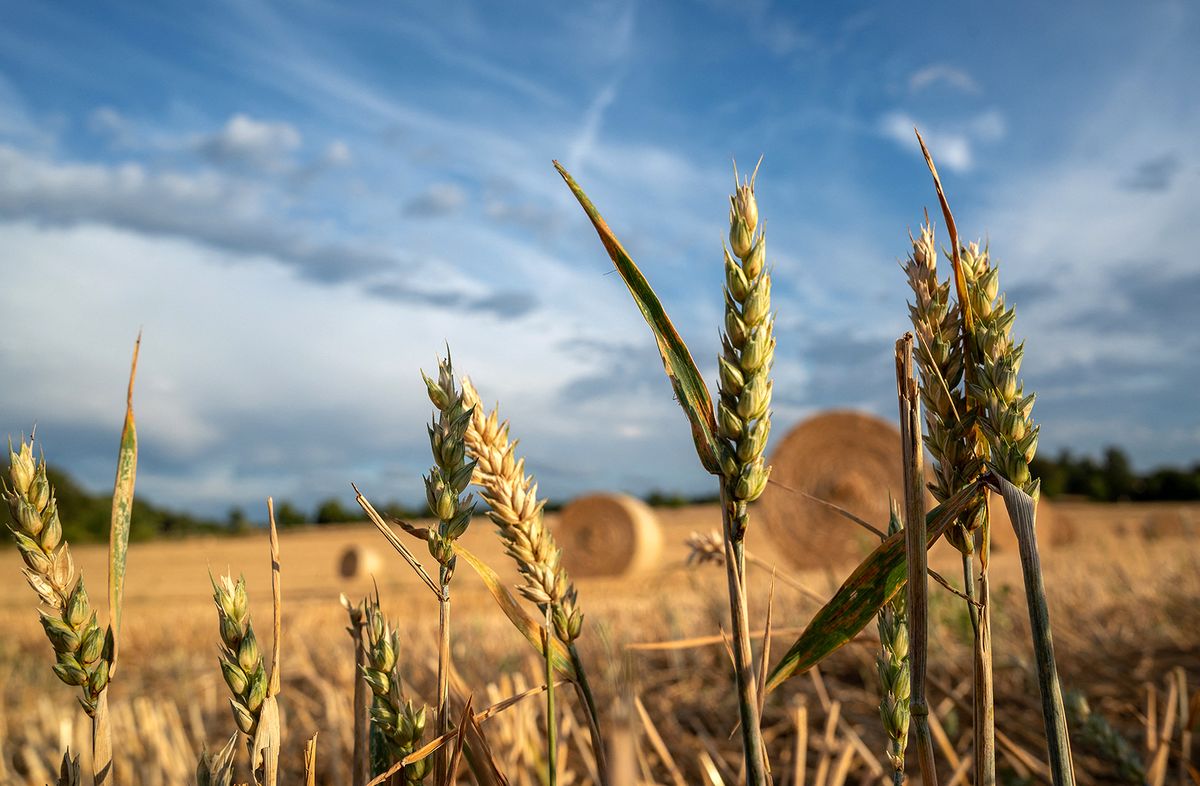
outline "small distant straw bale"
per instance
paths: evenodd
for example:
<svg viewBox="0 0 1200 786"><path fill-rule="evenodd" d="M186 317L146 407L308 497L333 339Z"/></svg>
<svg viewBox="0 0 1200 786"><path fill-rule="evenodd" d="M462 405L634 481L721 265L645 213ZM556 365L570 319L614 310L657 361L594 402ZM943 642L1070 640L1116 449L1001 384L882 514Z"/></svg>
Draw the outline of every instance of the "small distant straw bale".
<svg viewBox="0 0 1200 786"><path fill-rule="evenodd" d="M563 551L563 564L572 576L583 577L622 576L648 571L659 565L663 547L663 536L660 525L653 511L644 503L632 497L618 494L594 494L578 498L564 508L554 529L556 539Z"/></svg>
<svg viewBox="0 0 1200 786"><path fill-rule="evenodd" d="M346 547L341 553L337 561L337 572L339 577L347 579L364 578L379 574L383 565L381 556L373 549L357 544L353 544Z"/></svg>

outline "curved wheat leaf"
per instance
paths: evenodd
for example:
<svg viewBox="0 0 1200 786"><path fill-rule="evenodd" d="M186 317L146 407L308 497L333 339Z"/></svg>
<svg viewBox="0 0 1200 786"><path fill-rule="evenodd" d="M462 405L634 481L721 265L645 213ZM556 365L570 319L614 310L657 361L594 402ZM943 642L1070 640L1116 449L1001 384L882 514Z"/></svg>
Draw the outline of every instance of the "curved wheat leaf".
<svg viewBox="0 0 1200 786"><path fill-rule="evenodd" d="M725 449L718 439L716 419L710 393L687 348L643 274L627 253L583 190L556 160L554 165L590 219L608 253L652 331L677 399L689 420L698 455L705 469L714 474L721 474L721 455Z"/></svg>
<svg viewBox="0 0 1200 786"><path fill-rule="evenodd" d="M769 693L789 678L807 670L849 641L875 617L881 607L905 586L907 578L904 531L887 538L860 564L828 603L818 611L804 631L768 676L766 689ZM978 493L980 481L975 481L926 514L927 547L933 545Z"/></svg>

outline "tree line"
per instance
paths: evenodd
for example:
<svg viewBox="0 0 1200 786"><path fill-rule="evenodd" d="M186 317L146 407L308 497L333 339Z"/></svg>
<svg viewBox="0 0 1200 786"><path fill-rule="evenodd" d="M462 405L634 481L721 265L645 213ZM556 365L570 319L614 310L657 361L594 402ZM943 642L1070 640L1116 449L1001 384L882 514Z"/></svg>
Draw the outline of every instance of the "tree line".
<svg viewBox="0 0 1200 786"><path fill-rule="evenodd" d="M1162 467L1141 473L1134 471L1127 455L1118 447L1108 447L1099 459L1062 450L1056 457L1038 456L1030 468L1041 480L1043 493L1048 497L1076 496L1095 501L1200 501L1200 461L1189 467ZM131 540L147 540L158 536L175 537L200 534L226 534L250 531L265 525L265 509L252 515L236 506L224 518L199 516L166 508L135 497L131 529ZM48 467L48 476L55 490L64 535L73 542L99 542L108 538L112 499L106 494L91 494L60 468ZM322 526L361 521L365 518L357 505L332 497L319 502L310 511L286 499L276 503L276 523L283 529L312 524ZM656 507L676 507L714 502L711 497L696 497L655 490L646 496L646 503ZM408 520L427 517L429 512L424 504L414 507L394 500L379 508L385 516ZM547 504L548 512L560 508L562 503Z"/></svg>

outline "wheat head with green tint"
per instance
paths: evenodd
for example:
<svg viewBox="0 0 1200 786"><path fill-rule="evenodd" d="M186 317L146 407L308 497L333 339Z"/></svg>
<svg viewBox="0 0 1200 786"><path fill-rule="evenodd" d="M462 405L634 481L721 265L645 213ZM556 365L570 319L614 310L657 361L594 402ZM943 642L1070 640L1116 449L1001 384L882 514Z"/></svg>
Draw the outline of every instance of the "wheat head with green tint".
<svg viewBox="0 0 1200 786"><path fill-rule="evenodd" d="M471 422L471 412L464 404L463 394L456 389L451 360L439 360L437 381L422 373L429 397L437 410L436 418L427 429L435 463L424 480L427 502L439 522L437 527L429 529L428 546L430 553L439 564L442 587L449 586L456 562L452 544L467 530L475 508L470 495L462 496L472 478L475 462L467 459L464 435Z"/></svg>
<svg viewBox="0 0 1200 786"><path fill-rule="evenodd" d="M244 577L235 581L229 576L222 576L219 581L213 579L214 600L218 613L220 643L219 652L219 663L225 682L233 695L230 700L233 717L238 728L251 741L257 732L262 706L267 694L268 680L263 658L254 632L248 608L248 599Z"/></svg>
<svg viewBox="0 0 1200 786"><path fill-rule="evenodd" d="M64 540L53 488L48 481L45 462L34 457L31 443L22 441L17 451L10 450L10 486L5 483L3 492L12 520L10 528L26 568L23 573L42 603L54 612L39 611L41 623L55 651L57 661L52 670L64 683L82 688L80 703L89 716L95 715L99 698L108 683L110 668L106 644L106 633L99 626L81 574L77 579L69 544Z"/></svg>
<svg viewBox="0 0 1200 786"><path fill-rule="evenodd" d="M952 302L950 280L939 281L936 244L932 227L927 223L922 225L918 238L911 238L912 252L903 266L915 301L909 304L910 318L917 341L915 356L921 377L920 392L926 427L925 444L935 460L934 483L929 487L938 502L943 502L978 475L983 467L983 457L966 416L967 402L963 388L964 362L961 336L962 324L960 308ZM947 538L961 553L968 554L975 549L969 531L977 526L979 512L976 508L947 533Z"/></svg>
<svg viewBox="0 0 1200 786"><path fill-rule="evenodd" d="M738 182L735 166L735 192L730 198L729 248L724 248L724 327L719 365L719 394L716 406L717 433L725 448L721 451L723 532L728 552L726 567L730 605L735 673L748 784L756 786L767 783L767 769L760 725L760 713L749 628L744 540L749 523L748 506L764 491L770 471L762 459L770 429L771 370L775 346L770 308L771 278L767 265L765 233L760 226L754 188L758 167L748 180Z"/></svg>
<svg viewBox="0 0 1200 786"><path fill-rule="evenodd" d="M367 598L362 605L364 621L367 637L367 663L362 669L363 676L373 693L370 715L373 727L377 730L386 751L386 762L377 763L372 774L377 775L415 751L420 745L425 731L427 710L423 705L418 711L410 700L404 700L398 657L400 649L398 632L387 623L376 599ZM402 773L405 784L421 784L430 771L430 760L426 758L405 766Z"/></svg>
<svg viewBox="0 0 1200 786"><path fill-rule="evenodd" d="M507 552L514 561L524 581L517 590L545 614L548 609L552 616L556 636L566 645L578 639L582 629L583 616L577 605L577 592L562 564L562 550L558 547L543 518L544 500L539 500L533 478L526 474L524 458L516 455L517 442L510 439L508 422L499 420L498 409L486 414L477 392L470 380L463 379L464 404L472 408L471 420L464 434L468 449L475 460L474 482L483 489L482 496L489 506L488 515L496 525Z"/></svg>
<svg viewBox="0 0 1200 786"><path fill-rule="evenodd" d="M1039 428L1032 422L1031 411L1036 395L1025 393L1018 376L1024 353L1024 343L1014 344L1011 334L1016 310L1006 306L1003 294L999 293L999 269L991 264L988 249L973 243L962 246L960 254L972 310L977 320L973 335L978 371L970 381L967 395L976 402L982 429L990 446L990 462L1009 481L1036 499L1041 484L1031 476L1029 465L1036 452Z"/></svg>
<svg viewBox="0 0 1200 786"><path fill-rule="evenodd" d="M881 685L880 715L888 739L886 755L893 768L893 783L899 786L904 782L904 767L910 717L910 702L911 690L909 652L909 634L904 593L899 592L879 611L877 624L881 648L876 663ZM889 537L901 531L901 514L897 501L892 499L888 530Z"/></svg>
<svg viewBox="0 0 1200 786"><path fill-rule="evenodd" d="M729 248L724 249L724 292L725 312L721 354L718 360L720 380L717 419L719 433L731 448L723 468L727 492L735 507L732 535L737 542L743 538L748 524L747 505L762 495L771 469L764 465L763 455L770 430L771 369L774 354L773 317L770 313L771 277L767 268L765 234L758 226L758 209L754 191L757 168L749 180L736 184L735 193L731 196Z"/></svg>
<svg viewBox="0 0 1200 786"><path fill-rule="evenodd" d="M465 405L463 395L456 387L451 360L448 351L445 361L439 358L437 380L422 373L429 397L438 412L428 430L434 465L424 480L428 505L438 519L437 527L428 529L427 543L429 552L439 564L439 641L437 707L437 731L439 737L449 730L450 617L450 584L456 564L455 542L468 529L475 506L471 495L464 493L473 476L476 461L467 459L465 433L470 424L473 410ZM446 751L439 748L435 764L435 781L439 784L446 783Z"/></svg>

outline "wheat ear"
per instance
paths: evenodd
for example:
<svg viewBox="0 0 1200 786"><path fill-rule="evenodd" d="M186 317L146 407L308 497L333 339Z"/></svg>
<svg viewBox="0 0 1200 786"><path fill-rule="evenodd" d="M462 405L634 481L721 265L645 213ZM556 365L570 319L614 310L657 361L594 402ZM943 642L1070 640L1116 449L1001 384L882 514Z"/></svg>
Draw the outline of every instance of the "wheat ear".
<svg viewBox="0 0 1200 786"><path fill-rule="evenodd" d="M963 388L964 362L961 339L961 311L950 299L950 280L939 281L934 233L930 224L924 223L916 239L910 236L912 251L903 266L915 300L909 304L910 318L917 341L915 357L922 381L920 391L926 426L925 443L935 460L934 472L935 480L930 488L937 501L943 502L976 477L983 468L983 460L966 417L967 403ZM947 536L958 551L968 554L974 550L967 529L976 522L969 515L966 521L960 520Z"/></svg>
<svg viewBox="0 0 1200 786"><path fill-rule="evenodd" d="M254 632L248 608L248 600L244 576L235 581L228 575L222 575L219 580L213 580L214 600L218 613L220 643L219 664L226 683L233 695L230 701L235 723L251 744L257 731L263 703L267 695L268 679L263 658Z"/></svg>
<svg viewBox="0 0 1200 786"><path fill-rule="evenodd" d="M367 663L362 669L362 673L373 694L370 716L386 747L388 760L383 767L375 766L372 775L378 775L416 750L424 734L426 723L427 707L415 709L412 700L404 700L398 659L399 647L399 633L387 623L379 606L378 598L367 598L361 606L367 635ZM430 771L430 760L425 758L404 767L403 776L405 784L421 784Z"/></svg>
<svg viewBox="0 0 1200 786"><path fill-rule="evenodd" d="M42 603L54 611L53 615L39 609L40 621L57 657L53 671L65 684L82 687L80 702L88 716L95 716L99 699L108 682L110 669L110 649L105 632L99 627L81 575L77 579L69 544L64 539L53 489L47 478L45 461L34 458L31 442L22 441L17 451L10 450L10 486L4 485L3 495L8 505L12 521L10 528L25 565L24 575Z"/></svg>
<svg viewBox="0 0 1200 786"><path fill-rule="evenodd" d="M1029 466L1036 452L1039 429L1032 421L1031 411L1036 395L1026 394L1018 378L1024 352L1024 343L1015 344L1011 335L1016 310L1007 306L999 289L998 267L992 266L987 248L971 242L960 251L972 310L977 320L973 336L978 368L968 387L967 396L975 401L983 432L987 437L990 449L990 462L1012 483L1037 500L1040 483L1031 476Z"/></svg>
<svg viewBox="0 0 1200 786"><path fill-rule="evenodd" d="M910 718L911 677L909 658L909 634L904 593L897 593L891 601L883 606L878 615L877 624L881 647L876 663L881 683L880 715L888 740L886 755L893 768L893 781L896 786L903 784L905 756ZM889 536L901 531L901 514L897 500L892 499L888 530Z"/></svg>
<svg viewBox="0 0 1200 786"><path fill-rule="evenodd" d="M766 263L765 235L759 227L758 208L754 190L757 171L746 181L738 181L735 167L735 193L731 196L729 246L724 252L725 288L725 321L719 365L719 396L716 409L718 433L728 449L723 451L721 493L727 578L733 636L732 641L747 782L753 786L767 783L767 767L761 731L747 608L744 539L749 522L748 506L764 491L770 471L762 459L770 428L771 370L775 345L770 307L771 278Z"/></svg>
<svg viewBox="0 0 1200 786"><path fill-rule="evenodd" d="M470 424L472 410L465 405L462 393L456 389L451 360L448 352L445 360L439 359L437 380L422 373L429 397L437 410L437 415L428 430L434 465L424 479L428 504L439 520L438 527L429 529L428 546L430 553L439 564L439 640L437 722L438 736L444 735L449 730L450 606L450 583L456 563L454 543L468 528L475 506L470 494L463 495L472 478L476 462L466 457L465 433ZM446 752L439 747L435 764L435 780L439 785L447 782Z"/></svg>
<svg viewBox="0 0 1200 786"><path fill-rule="evenodd" d="M771 471L762 460L771 425L769 408L773 383L769 377L774 355L773 317L770 312L771 277L766 265L765 233L758 230L758 210L754 190L757 169L748 181L737 184L731 199L729 241L735 257L724 248L725 288L725 329L722 335L722 353L719 359L719 395L717 415L720 436L728 442L731 449L725 470L727 492L735 509L732 535L737 542L743 539L748 522L747 506L762 494Z"/></svg>
<svg viewBox="0 0 1200 786"><path fill-rule="evenodd" d="M511 439L508 421L500 421L498 408L486 414L477 390L468 378L462 380L464 403L472 408L471 419L465 434L468 451L476 461L474 481L482 490L482 496L489 506L489 515L524 581L518 590L550 620L555 636L567 647L576 675L576 684L590 718L589 726L601 782L607 784L609 779L595 700L576 643L582 632L583 616L578 604L577 592L562 563L562 552L543 520L544 500L538 499L536 482L525 471L524 458L517 455L517 441Z"/></svg>
<svg viewBox="0 0 1200 786"><path fill-rule="evenodd" d="M583 616L577 605L577 592L562 564L562 552L543 520L544 500L539 500L534 479L525 472L524 458L516 455L517 442L510 439L508 422L499 420L498 408L486 415L477 391L469 379L463 379L464 403L473 408L465 438L469 452L476 459L474 482L483 489L481 495L489 507L488 515L496 525L507 551L525 582L517 590L545 614L549 610L553 618L555 635L565 644L573 643L581 633Z"/></svg>

